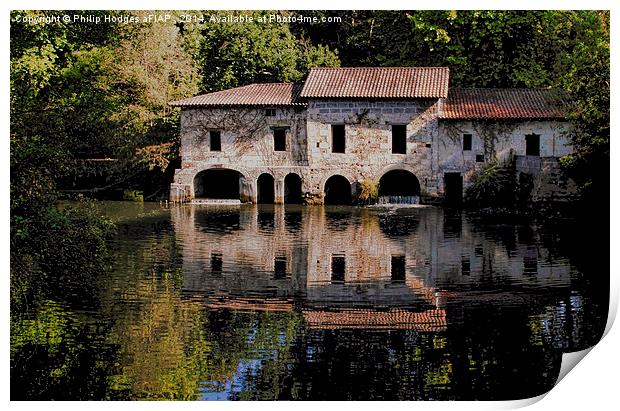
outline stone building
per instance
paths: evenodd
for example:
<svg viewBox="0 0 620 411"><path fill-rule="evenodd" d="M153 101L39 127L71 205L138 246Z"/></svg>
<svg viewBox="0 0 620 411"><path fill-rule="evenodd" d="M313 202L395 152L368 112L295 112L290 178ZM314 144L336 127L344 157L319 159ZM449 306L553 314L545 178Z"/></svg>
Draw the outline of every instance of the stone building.
<svg viewBox="0 0 620 411"><path fill-rule="evenodd" d="M532 197L536 200L551 195L559 199L573 192L573 184L559 172L558 158L572 152L567 135L570 126L562 109L566 99L563 92L546 89L449 89L449 69L442 67L383 67L379 68L314 68L303 84L277 83L254 84L198 96L170 103L181 108L181 168L176 171L169 198L174 202L195 202L312 203L348 204L365 188L378 186L380 202L433 202L445 199L459 202L464 191L484 164L493 161L511 162L519 171L533 175Z"/></svg>

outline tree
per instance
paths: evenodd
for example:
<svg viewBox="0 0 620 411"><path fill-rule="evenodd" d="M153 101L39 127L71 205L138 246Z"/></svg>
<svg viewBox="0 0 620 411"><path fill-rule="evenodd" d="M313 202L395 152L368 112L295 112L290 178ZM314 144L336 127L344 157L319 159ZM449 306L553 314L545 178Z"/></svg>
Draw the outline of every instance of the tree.
<svg viewBox="0 0 620 411"><path fill-rule="evenodd" d="M340 66L337 54L325 46L316 46L312 43L295 38L287 24L271 24L259 22L271 13L264 11L256 11L249 14L254 18L254 22L241 24L231 23L206 23L202 25L199 51L197 56L203 77L202 90L213 91L259 82L292 82L299 81L306 75L309 68L321 65L328 66ZM222 18L227 17L225 12L204 13Z"/></svg>

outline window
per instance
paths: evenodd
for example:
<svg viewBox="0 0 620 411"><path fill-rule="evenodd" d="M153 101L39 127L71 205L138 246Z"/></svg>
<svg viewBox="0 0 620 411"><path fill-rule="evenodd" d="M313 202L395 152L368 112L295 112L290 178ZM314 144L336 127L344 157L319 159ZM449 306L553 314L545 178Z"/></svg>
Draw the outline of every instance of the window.
<svg viewBox="0 0 620 411"><path fill-rule="evenodd" d="M275 109L271 108L265 110L265 116L267 117L271 117L275 116L276 112Z"/></svg>
<svg viewBox="0 0 620 411"><path fill-rule="evenodd" d="M472 134L463 134L463 151L471 151L472 147Z"/></svg>
<svg viewBox="0 0 620 411"><path fill-rule="evenodd" d="M540 154L540 135L532 134L525 136L526 142L526 155L531 156L539 156Z"/></svg>
<svg viewBox="0 0 620 411"><path fill-rule="evenodd" d="M392 154L406 154L406 125L392 125Z"/></svg>
<svg viewBox="0 0 620 411"><path fill-rule="evenodd" d="M222 273L223 262L222 261L222 254L213 252L211 255L211 272L214 274L218 275Z"/></svg>
<svg viewBox="0 0 620 411"><path fill-rule="evenodd" d="M274 151L286 151L286 129L282 128L276 128L273 130L274 142Z"/></svg>
<svg viewBox="0 0 620 411"><path fill-rule="evenodd" d="M274 278L277 279L281 279L286 278L286 269L287 261L285 256L277 256L274 260Z"/></svg>
<svg viewBox="0 0 620 411"><path fill-rule="evenodd" d="M466 276L470 275L471 271L471 266L469 257L465 256L461 256L461 274Z"/></svg>
<svg viewBox="0 0 620 411"><path fill-rule="evenodd" d="M480 154L476 155L476 162L484 162L484 155Z"/></svg>
<svg viewBox="0 0 620 411"><path fill-rule="evenodd" d="M221 135L220 131L215 130L211 130L213 131L210 131L210 150L213 151L221 151Z"/></svg>
<svg viewBox="0 0 620 411"><path fill-rule="evenodd" d="M406 261L404 255L391 255L391 283L404 283L406 279L405 263Z"/></svg>
<svg viewBox="0 0 620 411"><path fill-rule="evenodd" d="M333 254L331 261L331 284L340 284L344 283L345 277L345 256L342 254Z"/></svg>
<svg viewBox="0 0 620 411"><path fill-rule="evenodd" d="M345 153L345 125L332 125L332 153Z"/></svg>

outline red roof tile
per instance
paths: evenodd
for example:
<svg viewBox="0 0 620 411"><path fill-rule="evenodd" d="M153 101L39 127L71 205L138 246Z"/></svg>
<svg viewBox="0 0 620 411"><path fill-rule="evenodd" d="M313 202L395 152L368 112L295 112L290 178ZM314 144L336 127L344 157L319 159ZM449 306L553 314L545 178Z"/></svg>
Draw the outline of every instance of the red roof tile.
<svg viewBox="0 0 620 411"><path fill-rule="evenodd" d="M171 106L188 107L219 106L280 106L303 105L298 99L302 86L290 83L258 83L201 95L182 100L169 103Z"/></svg>
<svg viewBox="0 0 620 411"><path fill-rule="evenodd" d="M439 98L446 97L448 92L449 69L445 67L351 67L349 68L317 68L311 69L300 96L306 98L393 98L397 99L410 98Z"/></svg>
<svg viewBox="0 0 620 411"><path fill-rule="evenodd" d="M444 309L432 309L421 312L414 312L396 309L387 311L381 311L358 309L347 309L338 311L308 310L302 310L303 315L306 322L310 327L324 329L354 329L358 328L369 329L413 329L421 332L440 331L445 331L447 327L446 313Z"/></svg>
<svg viewBox="0 0 620 411"><path fill-rule="evenodd" d="M446 119L467 119L471 120L480 119L558 119L565 118L566 114L563 110L569 99L565 92L555 89L495 89L475 88L467 89L451 88L439 118Z"/></svg>

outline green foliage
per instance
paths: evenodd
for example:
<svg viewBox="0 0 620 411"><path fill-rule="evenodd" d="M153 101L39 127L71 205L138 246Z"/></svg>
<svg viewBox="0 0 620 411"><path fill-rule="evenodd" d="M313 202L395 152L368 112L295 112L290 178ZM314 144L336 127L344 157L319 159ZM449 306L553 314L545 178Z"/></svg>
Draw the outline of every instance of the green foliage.
<svg viewBox="0 0 620 411"><path fill-rule="evenodd" d="M362 180L358 182L357 190L356 199L359 204L371 204L375 203L378 199L379 195L379 188L378 184L374 181L370 180Z"/></svg>
<svg viewBox="0 0 620 411"><path fill-rule="evenodd" d="M473 177L473 184L466 189L465 196L465 202L467 206L480 208L487 207L514 207L515 203L516 175L513 168L495 163L489 163Z"/></svg>
<svg viewBox="0 0 620 411"><path fill-rule="evenodd" d="M114 231L114 227L110 221L98 213L92 203L86 202L78 206L61 208L51 205L45 205L40 199L32 198L33 206L20 214L11 213L11 245L10 249L11 265L11 304L14 309L25 309L30 300L40 298L51 298L64 301L85 297L93 303L96 290L96 280L106 268L107 250L107 242Z"/></svg>
<svg viewBox="0 0 620 411"><path fill-rule="evenodd" d="M256 82L293 82L302 80L309 68L319 66L339 66L338 56L326 46L316 46L306 41L301 41L294 36L287 24L270 24L257 21L269 15L267 11L247 12L255 18L254 22L241 24L231 23L206 23L202 26L200 45L196 58L199 62L203 79L202 90L213 91L240 86ZM223 18L230 12L217 11L208 13Z"/></svg>
<svg viewBox="0 0 620 411"><path fill-rule="evenodd" d="M562 76L560 85L570 93L574 103L570 115L573 129L570 135L576 150L573 154L561 160L562 167L581 185L583 197L593 204L608 203L609 188L610 112L610 62L609 11L584 13L568 12L563 23L574 31L574 46L570 52L564 55Z"/></svg>
<svg viewBox="0 0 620 411"><path fill-rule="evenodd" d="M11 114L12 166L16 168L15 174L44 174L61 189L88 188L89 170L76 166L75 161L84 158L113 158L119 160L108 165L105 181L91 181L101 186L121 185L125 188L144 188L144 181L159 181L165 169L160 168L162 163L149 163L148 158L138 154L142 148L176 141L178 137L178 111L170 108L167 102L196 93L199 81L198 68L190 53L191 45L173 22L156 24L100 25L96 35L84 29L88 24L40 24L14 23L11 28ZM50 161L33 162L21 151L31 144L31 150L49 154ZM46 12L13 12L13 17L44 17ZM176 157L175 153L168 158L168 163ZM145 12L135 12L139 17ZM25 168L34 168L26 173Z"/></svg>

